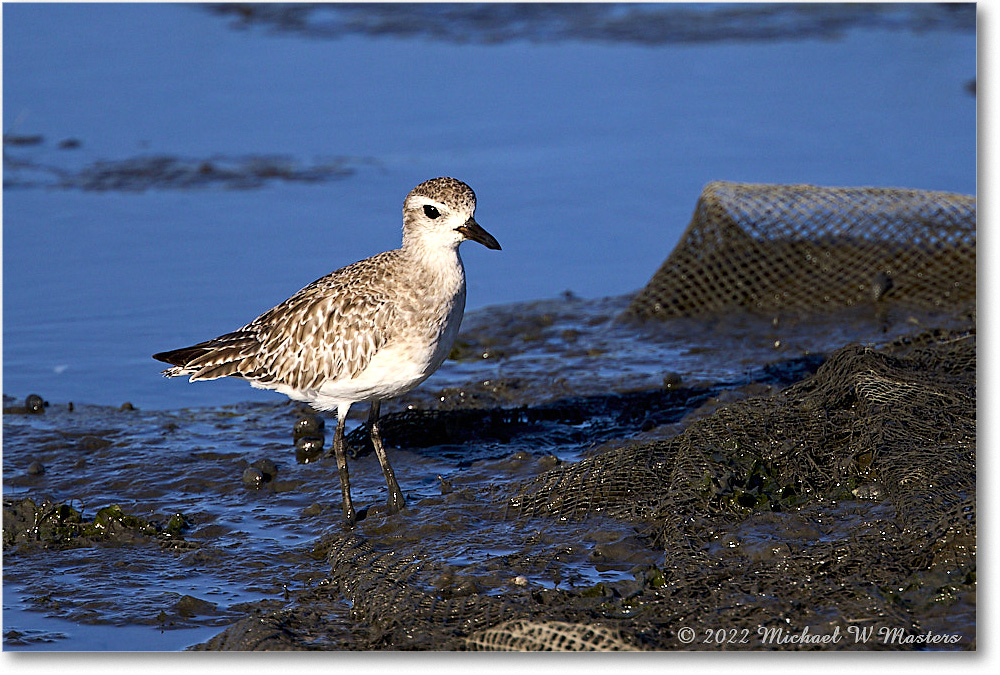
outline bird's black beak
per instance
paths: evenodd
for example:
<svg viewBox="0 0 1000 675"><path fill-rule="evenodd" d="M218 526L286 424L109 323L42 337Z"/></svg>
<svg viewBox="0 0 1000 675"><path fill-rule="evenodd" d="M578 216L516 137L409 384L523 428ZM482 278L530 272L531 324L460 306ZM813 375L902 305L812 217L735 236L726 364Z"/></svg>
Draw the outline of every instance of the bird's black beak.
<svg viewBox="0 0 1000 675"><path fill-rule="evenodd" d="M480 243L490 249L495 250L502 250L498 241L472 218L470 217L464 224L455 229L463 234L466 238Z"/></svg>

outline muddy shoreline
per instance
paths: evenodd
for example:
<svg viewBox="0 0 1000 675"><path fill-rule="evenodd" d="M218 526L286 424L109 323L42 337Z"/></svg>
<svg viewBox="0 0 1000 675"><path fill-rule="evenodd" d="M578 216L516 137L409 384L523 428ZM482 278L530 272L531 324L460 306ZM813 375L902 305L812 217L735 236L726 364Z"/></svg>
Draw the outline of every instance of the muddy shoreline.
<svg viewBox="0 0 1000 675"><path fill-rule="evenodd" d="M874 541L898 558L900 508L868 458L813 469L823 480L808 484L774 457L734 440L721 442L700 470L706 483L686 512L665 513L661 498L645 494L661 481L672 495L692 456L677 445L700 429L750 405L779 411L786 392L811 381L829 364L840 335L821 322L730 317L675 331L691 352L688 364L725 353L745 364L719 381L649 362L669 348L659 327L621 325L615 317L626 299L562 299L472 313L442 380L393 405L382 425L409 507L392 518L381 513L384 486L360 425L351 432L352 472L364 518L353 532L339 525L336 467L295 452L294 429L307 410L287 402L169 411L51 402L38 413L38 402L4 398L4 583L23 597L22 610L100 627L145 626L160 632L216 627L222 632L194 649L454 649L539 647L546 640L616 649L777 648L757 643L742 646L679 642L671 622L685 626L680 599L698 587L717 599L745 597L746 568L770 578L784 569L791 583L819 546ZM928 625L941 632L957 621L964 640L948 648L975 648L974 537L954 546L971 554L922 567L891 565L920 598L879 619L911 632ZM863 316L851 328L878 352L972 340L974 397L974 328L955 325L936 331L903 312L888 329ZM745 602L741 615L700 599L702 629L743 626L756 604L761 626L779 619L818 621L816 589L793 587L787 597ZM14 649L61 641L57 634L27 629L10 612L4 646ZM925 597L934 583L953 589L930 604ZM603 376L616 365L633 377ZM505 362L507 377L487 376Z"/></svg>

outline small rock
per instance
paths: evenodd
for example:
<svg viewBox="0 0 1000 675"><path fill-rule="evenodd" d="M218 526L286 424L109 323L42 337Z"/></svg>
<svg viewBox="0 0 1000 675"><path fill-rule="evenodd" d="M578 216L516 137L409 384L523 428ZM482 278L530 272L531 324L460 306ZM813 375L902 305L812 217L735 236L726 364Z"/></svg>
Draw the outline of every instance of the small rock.
<svg viewBox="0 0 1000 675"><path fill-rule="evenodd" d="M131 402L125 402L120 406L119 411L133 411L137 409L131 403Z"/></svg>
<svg viewBox="0 0 1000 675"><path fill-rule="evenodd" d="M548 455L544 456L539 459L539 465L543 470L547 470L556 467L563 462L558 457L553 454Z"/></svg>
<svg viewBox="0 0 1000 675"><path fill-rule="evenodd" d="M677 389L683 384L683 378L677 372L669 372L663 375L663 386L667 389Z"/></svg>
<svg viewBox="0 0 1000 675"><path fill-rule="evenodd" d="M304 437L322 438L324 434L325 422L323 418L317 415L306 415L297 420L293 428L293 437L297 439Z"/></svg>
<svg viewBox="0 0 1000 675"><path fill-rule="evenodd" d="M171 536L179 534L181 531L189 526L187 519L183 514L178 512L174 514L169 518L165 527L163 533Z"/></svg>
<svg viewBox="0 0 1000 675"><path fill-rule="evenodd" d="M250 465L251 468L255 468L260 471L265 481L271 481L277 476L277 467L273 461L267 458L263 459L257 460Z"/></svg>
<svg viewBox="0 0 1000 675"><path fill-rule="evenodd" d="M435 581L435 586L439 594L444 598L463 597L478 594L479 590L478 586L472 578L468 577L455 575L451 570L445 572Z"/></svg>
<svg viewBox="0 0 1000 675"><path fill-rule="evenodd" d="M35 394L31 394L26 399L25 405L27 412L35 414L43 413L46 405L45 401L39 396Z"/></svg>
<svg viewBox="0 0 1000 675"><path fill-rule="evenodd" d="M217 615L219 612L216 604L190 595L184 595L179 599L175 605L175 609L180 616L188 618L195 616L208 616Z"/></svg>
<svg viewBox="0 0 1000 675"><path fill-rule="evenodd" d="M252 466L245 469L242 475L242 482L248 487L254 489L259 489L265 480L263 473L258 469Z"/></svg>
<svg viewBox="0 0 1000 675"><path fill-rule="evenodd" d="M324 451L324 439L320 437L300 437L295 442L297 462L301 464L307 464L321 456Z"/></svg>
<svg viewBox="0 0 1000 675"><path fill-rule="evenodd" d="M101 438L94 436L84 436L77 444L77 450L84 452L93 452L101 450L112 445L112 441L107 439Z"/></svg>
<svg viewBox="0 0 1000 675"><path fill-rule="evenodd" d="M41 463L37 461L32 461L28 466L26 471L30 475L42 475L45 471L45 467Z"/></svg>

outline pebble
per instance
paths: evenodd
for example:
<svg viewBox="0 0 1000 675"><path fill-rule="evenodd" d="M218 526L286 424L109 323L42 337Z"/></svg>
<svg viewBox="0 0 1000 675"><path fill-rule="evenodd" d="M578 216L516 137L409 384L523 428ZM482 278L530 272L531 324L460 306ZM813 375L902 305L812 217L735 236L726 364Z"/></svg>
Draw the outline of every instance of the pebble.
<svg viewBox="0 0 1000 675"><path fill-rule="evenodd" d="M39 414L44 412L45 402L41 397L35 394L31 394L26 399L25 405L26 409L29 413Z"/></svg>
<svg viewBox="0 0 1000 675"><path fill-rule="evenodd" d="M323 455L325 443L325 421L321 416L317 415L306 414L296 421L293 428L293 435L296 451L296 459L299 464L307 464Z"/></svg>
<svg viewBox="0 0 1000 675"><path fill-rule="evenodd" d="M543 470L547 470L555 467L561 464L563 461L553 454L548 455L544 456L539 459L539 464Z"/></svg>
<svg viewBox="0 0 1000 675"><path fill-rule="evenodd" d="M251 468L256 468L263 476L265 481L271 481L277 476L277 467L273 461L265 458L256 461L250 464Z"/></svg>
<svg viewBox="0 0 1000 675"><path fill-rule="evenodd" d="M32 461L28 466L26 471L30 475L42 475L45 471L45 467L41 463L37 461Z"/></svg>
<svg viewBox="0 0 1000 675"><path fill-rule="evenodd" d="M105 449L113 444L112 440L89 435L81 438L77 444L77 450L81 452L94 452Z"/></svg>
<svg viewBox="0 0 1000 675"><path fill-rule="evenodd" d="M666 389L677 389L682 385L683 381L682 376L675 372L666 372L663 377L663 384Z"/></svg>
<svg viewBox="0 0 1000 675"><path fill-rule="evenodd" d="M242 475L242 482L248 487L255 489L259 489L264 482L264 475L260 470L252 466L245 469Z"/></svg>
<svg viewBox="0 0 1000 675"><path fill-rule="evenodd" d="M302 437L295 440L296 454L296 459L299 464L307 464L323 455L324 449L324 438Z"/></svg>
<svg viewBox="0 0 1000 675"><path fill-rule="evenodd" d="M322 438L324 434L325 422L322 417L315 415L306 415L297 420L293 428L293 436L296 440L303 437L317 437Z"/></svg>
<svg viewBox="0 0 1000 675"><path fill-rule="evenodd" d="M180 616L187 618L198 616L210 616L218 614L218 609L216 604L190 595L184 595L175 603L174 608Z"/></svg>

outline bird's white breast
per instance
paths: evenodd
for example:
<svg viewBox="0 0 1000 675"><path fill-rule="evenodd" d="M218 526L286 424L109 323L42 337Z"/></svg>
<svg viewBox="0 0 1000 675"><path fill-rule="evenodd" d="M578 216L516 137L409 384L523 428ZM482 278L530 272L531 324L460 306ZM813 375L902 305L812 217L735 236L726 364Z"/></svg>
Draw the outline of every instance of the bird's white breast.
<svg viewBox="0 0 1000 675"><path fill-rule="evenodd" d="M401 290L396 299L396 317L389 340L372 358L365 369L353 378L343 378L323 383L317 391L303 392L280 386L276 389L294 399L306 401L322 410L334 410L344 403L379 400L394 397L407 392L426 380L446 359L458 334L464 312L466 293L464 269L457 249L439 252L451 255L435 255L430 259L425 258L412 261L412 284Z"/></svg>

